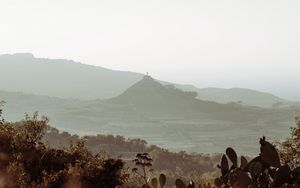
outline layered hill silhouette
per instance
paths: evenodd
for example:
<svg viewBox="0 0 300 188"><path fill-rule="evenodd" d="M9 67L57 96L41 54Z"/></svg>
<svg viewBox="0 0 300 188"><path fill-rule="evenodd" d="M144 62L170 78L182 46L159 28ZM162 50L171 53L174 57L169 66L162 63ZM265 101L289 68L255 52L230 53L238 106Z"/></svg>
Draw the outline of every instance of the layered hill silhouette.
<svg viewBox="0 0 300 188"><path fill-rule="evenodd" d="M125 90L136 81L142 78L142 74L120 71L115 71L100 67L82 64L74 61L61 59L54 59L36 58L31 54L17 54L11 55L7 54L0 56L0 77L1 83L0 90L13 91L39 95L67 98L87 99L108 98L118 95Z"/></svg>
<svg viewBox="0 0 300 188"><path fill-rule="evenodd" d="M282 111L278 110L270 110L252 106L248 106L237 103L231 103L225 104L209 101L198 99L196 92L186 91L181 90L172 85L163 85L158 81L149 76L144 76L143 79L133 85L120 95L107 101L108 103L117 104L123 107L127 105L127 112L132 111L139 113L145 113L152 116L155 114L166 114L187 119L201 119L206 118L218 120L223 120L235 122L249 122L247 121L255 122L264 115L267 120L270 116L278 117L282 117L285 115L281 115ZM286 109L282 110L286 112Z"/></svg>
<svg viewBox="0 0 300 188"><path fill-rule="evenodd" d="M27 52L22 54L10 54L0 55L0 79L1 81L0 90L12 91L38 95L66 98L74 98L83 100L104 99L115 97L119 95L136 82L143 78L143 74L131 72L117 71L112 70L101 67L88 65L70 60L58 59L37 58ZM186 91L193 91L198 93L197 98L204 100L214 101L219 103L240 102L245 105L249 105L265 107L292 105L295 104L270 94L257 91L239 88L230 89L210 88L200 89L191 85L173 84L177 88ZM170 84L169 82L158 81L164 85Z"/></svg>
<svg viewBox="0 0 300 188"><path fill-rule="evenodd" d="M183 150L201 152L217 152L222 150L225 146L230 145L234 146L246 139L253 140L253 143L241 144L243 148L238 149L249 154L253 154L256 143L254 142L257 135L269 135L280 139L288 135L288 128L293 122L294 116L300 113L300 109L290 107L269 109L242 105L237 103L223 104L196 99L196 93L183 91L176 88L170 85L164 85L148 76L144 76L142 79L134 84L118 96L110 99L102 100L83 100L67 99L12 92L0 91L0 100L6 101L4 108L4 118L8 120L17 120L23 117L25 112L31 113L37 110L43 115L49 116L52 126L65 131L82 135L85 134L117 134L132 138L141 138L146 140L150 143L176 151Z"/></svg>
<svg viewBox="0 0 300 188"><path fill-rule="evenodd" d="M160 83L149 76L144 76L143 79L136 83L132 86L128 88L125 92L118 96L108 101L112 102L122 104L132 105L141 109L159 111L164 109L166 111L171 109L174 110L178 109L179 110L186 107L194 108L194 102L199 100L196 99L197 93L195 92L189 92L180 90L171 85L167 85L165 86Z"/></svg>
<svg viewBox="0 0 300 188"><path fill-rule="evenodd" d="M160 112L161 113L173 115L176 114L183 117L187 116L197 118L204 116L219 115L218 117L228 118L232 118L233 121L242 118L243 116L245 121L246 119L245 115L247 115L246 111L252 114L257 112L253 107L248 107L239 105L227 104L221 104L214 102L201 100L196 98L197 94L196 92L184 91L181 90L172 85L163 85L158 81L149 76L144 76L142 80L139 81L129 88L123 93L117 97L113 98L107 101L116 104L127 105L132 107L132 109L136 109L139 112L149 113L151 112L156 114ZM235 117L231 117L234 115Z"/></svg>
<svg viewBox="0 0 300 188"><path fill-rule="evenodd" d="M220 103L227 103L234 102L252 106L269 107L279 107L293 105L300 105L300 103L299 102L289 101L269 93L257 91L256 90L241 88L232 88L228 89L220 88L206 88L196 89L190 88L191 91L194 91L198 93L198 97L197 98L204 100L214 101Z"/></svg>

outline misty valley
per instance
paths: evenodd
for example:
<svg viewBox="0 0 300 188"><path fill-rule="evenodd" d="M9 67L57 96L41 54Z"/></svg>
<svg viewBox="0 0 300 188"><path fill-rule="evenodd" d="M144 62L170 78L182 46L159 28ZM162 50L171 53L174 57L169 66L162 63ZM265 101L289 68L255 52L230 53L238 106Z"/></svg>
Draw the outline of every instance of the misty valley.
<svg viewBox="0 0 300 188"><path fill-rule="evenodd" d="M198 176L197 184L208 188L213 184L218 187L227 186L226 176L235 174L237 170L253 173L247 165L245 161L258 155L248 165L266 165L260 168L269 169L269 167L281 169L277 152L269 141L283 143L281 147L288 147L286 139L290 137L290 127L294 126L296 117L300 114L300 107L299 102L282 99L271 94L247 89L237 88L229 89L207 88L200 89L190 85L176 84L157 80L149 75L144 75L136 73L115 71L65 60L36 58L31 54L19 54L9 55L0 55L0 72L1 86L0 94L2 114L2 144L7 145L4 139L8 139L14 149L2 149L8 152L18 152L22 153L24 148L32 148L25 152L34 152L35 154L21 154L24 158L25 172L29 173L31 166L41 165L40 169L57 167L62 170L56 172L66 173L64 164L77 164L73 159L80 157L82 161L88 160L80 165L97 165L102 160L106 164L104 159L93 158L94 154L101 152L110 157L119 158L120 161L110 161L107 171L115 165L122 169L125 164L134 173L138 170L135 166L147 171L150 165L158 171L153 174L151 182L145 179L144 183L148 184L155 188L159 183L161 187L168 186L172 187L172 181L177 188L184 187L191 177ZM129 187L135 187L138 180L132 177L127 179L118 175L113 175L118 176L118 180L97 181L97 187L112 187L125 183ZM81 185L86 181L86 187L93 187L91 178L98 178L108 175L106 171L102 174L84 176L85 170L81 176L82 180L74 179L68 180L64 186L71 187ZM269 182L255 182L257 177L252 176L246 182L260 186ZM52 180L42 180L53 187L61 186L58 179ZM237 156L236 151L243 154L241 161L241 168L237 166ZM30 174L30 182L39 182L41 177ZM0 151L0 160L6 160L8 156ZM226 168L227 160L231 160L232 166L230 170ZM13 146L23 139L25 146ZM221 159L221 173L215 168ZM43 173L54 173L53 169L46 169ZM60 156L64 156L63 162L55 158ZM108 185L106 181L112 181L113 185ZM26 163L31 164L26 171ZM290 173L298 173L297 168ZM195 186L194 181L187 186ZM50 148L67 148L55 150ZM227 157L223 154L225 147ZM25 138L17 136L24 134ZM28 142L32 137L36 139ZM20 76L15 76L16 71ZM86 166L86 171L91 167Z"/></svg>
<svg viewBox="0 0 300 188"><path fill-rule="evenodd" d="M300 113L300 107L295 103L287 102L278 107L271 106L267 107L244 105L237 100L231 102L223 103L198 99L196 91L184 91L169 83L165 84L155 80L150 76L143 76L126 89L114 97L107 99L96 99L92 100L82 99L75 99L43 96L16 92L0 91L0 98L6 102L4 106L4 117L8 120L15 121L23 118L25 113L32 114L36 111L50 119L51 125L61 130L82 135L111 134L124 136L128 138L141 138L152 144L175 151L184 151L204 153L214 153L221 152L225 146L231 146L248 155L255 155L259 152L257 148L257 139L261 136L265 136L272 140L281 140L289 136L289 129L294 123L294 118ZM37 75L33 72L27 72L26 78L34 80L38 84L29 86L37 90L48 86L53 89L50 93L59 92L54 89L59 82L49 80L49 84L37 85L44 79L43 75L52 70L53 74L60 72L59 62L63 62L71 71L74 66L86 66L62 61L38 59L24 55L25 62L22 62L21 54L8 57L8 62L21 63L28 69L38 71ZM114 79L114 72L104 78L99 70L99 85L107 84L106 88L115 87L114 90L120 89L110 83L110 79ZM9 68L13 65L1 61L3 73L0 77L13 74ZM88 71L74 75L74 82L78 82L75 77L81 78L90 75ZM66 85L73 84L70 79L61 77L61 82L69 82ZM101 90L104 86L99 89L99 96L103 96ZM97 70L87 66L92 72ZM250 93L248 98L254 100ZM93 89L91 85L91 93ZM70 90L74 90L73 86Z"/></svg>

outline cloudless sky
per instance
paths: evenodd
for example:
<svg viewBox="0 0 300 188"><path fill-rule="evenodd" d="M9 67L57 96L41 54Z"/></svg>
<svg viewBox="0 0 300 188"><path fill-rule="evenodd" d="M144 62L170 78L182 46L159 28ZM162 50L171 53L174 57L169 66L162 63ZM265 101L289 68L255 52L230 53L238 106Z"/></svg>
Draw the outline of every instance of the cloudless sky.
<svg viewBox="0 0 300 188"><path fill-rule="evenodd" d="M72 59L83 63L97 65L118 70L125 70L144 73L149 72L155 78L172 82L193 84L199 87L221 87L226 88L241 87L267 91L289 99L300 100L300 0L291 0L0 0L0 53L30 52L39 57Z"/></svg>

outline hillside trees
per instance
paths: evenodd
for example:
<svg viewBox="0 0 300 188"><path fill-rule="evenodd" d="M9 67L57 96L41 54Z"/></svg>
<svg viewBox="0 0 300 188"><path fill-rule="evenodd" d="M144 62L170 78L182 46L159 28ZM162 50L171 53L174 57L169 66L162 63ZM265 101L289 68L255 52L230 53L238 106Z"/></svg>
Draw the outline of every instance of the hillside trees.
<svg viewBox="0 0 300 188"><path fill-rule="evenodd" d="M2 107L4 103L5 102L0 100L0 126L4 121L4 119L2 117Z"/></svg>
<svg viewBox="0 0 300 188"><path fill-rule="evenodd" d="M295 117L296 127L292 127L291 130L291 137L288 138L278 146L280 146L280 156L283 162L283 163L287 164L286 163L290 165L290 167L295 168L296 166L300 166L300 117Z"/></svg>

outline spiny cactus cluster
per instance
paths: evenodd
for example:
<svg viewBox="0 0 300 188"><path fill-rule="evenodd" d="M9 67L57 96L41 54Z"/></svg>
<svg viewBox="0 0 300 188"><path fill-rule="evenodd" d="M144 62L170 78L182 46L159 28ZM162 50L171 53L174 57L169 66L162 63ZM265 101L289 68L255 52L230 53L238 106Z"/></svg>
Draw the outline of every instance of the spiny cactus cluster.
<svg viewBox="0 0 300 188"><path fill-rule="evenodd" d="M158 187L158 182L157 178L152 178L151 183L152 188L164 188L166 184L166 176L164 174L160 174L159 179L159 185ZM180 179L176 179L175 184L176 188L196 188L196 185L191 179L187 185ZM212 188L211 184L209 183L207 184L199 184L197 187L202 188ZM143 186L143 188L145 187L146 188L146 186ZM149 188L151 188L150 186Z"/></svg>
<svg viewBox="0 0 300 188"><path fill-rule="evenodd" d="M166 183L166 176L164 174L160 174L158 181L157 178L152 178L151 182L152 188L157 188L161 187L159 188L164 188L164 187ZM159 183L159 187L158 185Z"/></svg>
<svg viewBox="0 0 300 188"><path fill-rule="evenodd" d="M163 188L166 186L166 182L167 180L166 175L162 174L160 174L158 179L155 177L151 179L153 169L151 169L153 160L148 153L138 153L133 161L138 168L133 168L132 171L136 173L139 177L143 179L144 183L142 187L143 188ZM195 183L191 180L190 181L187 185L180 179L176 179L175 184L176 188L196 188L196 187ZM201 188L210 188L212 187L210 183L202 185L201 184L197 187Z"/></svg>
<svg viewBox="0 0 300 188"><path fill-rule="evenodd" d="M232 187L246 188L251 187L257 188L294 187L300 187L300 167L292 169L287 165L281 165L279 156L277 151L273 145L265 140L265 137L260 139L260 155L248 162L246 158L242 156L238 166L238 158L236 152L231 148L226 148L226 155L222 155L221 164L217 166L221 169L221 176L215 179L215 186L227 188ZM228 159L230 159L231 165L230 167Z"/></svg>
<svg viewBox="0 0 300 188"><path fill-rule="evenodd" d="M196 183L195 185L194 181L190 180L188 184L186 186L185 183L180 179L176 179L175 184L176 188L196 188ZM200 184L197 186L200 188L210 188L212 187L210 183L206 184L202 184L204 185Z"/></svg>

